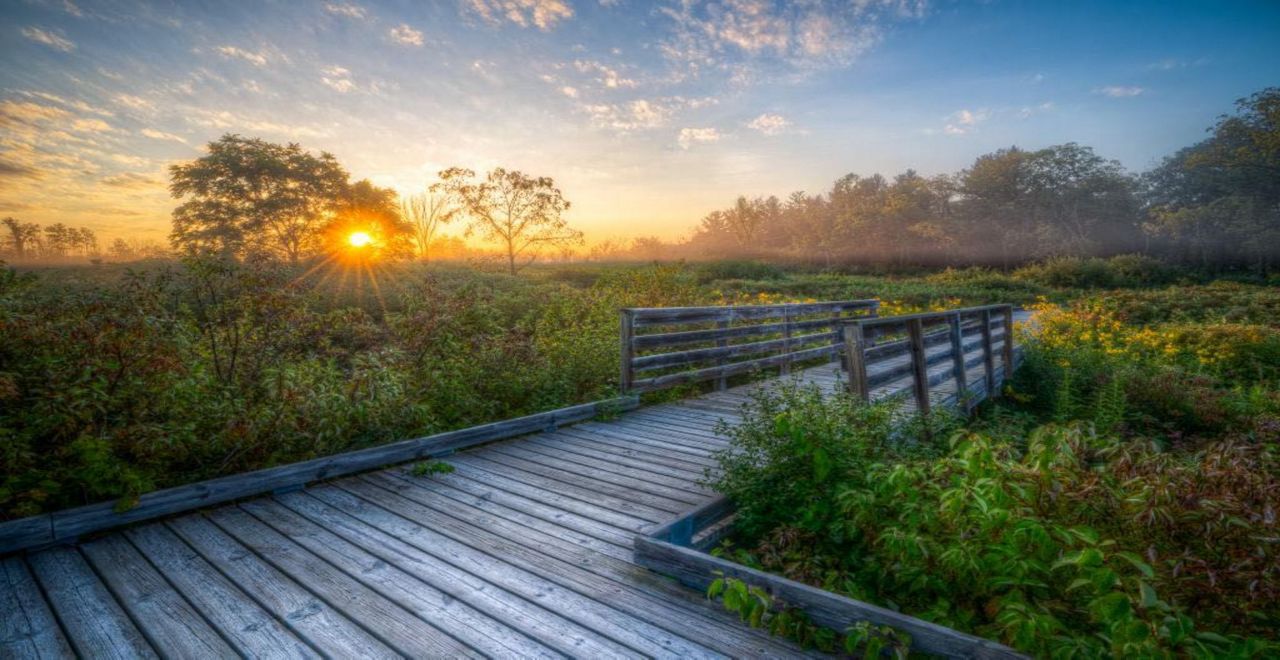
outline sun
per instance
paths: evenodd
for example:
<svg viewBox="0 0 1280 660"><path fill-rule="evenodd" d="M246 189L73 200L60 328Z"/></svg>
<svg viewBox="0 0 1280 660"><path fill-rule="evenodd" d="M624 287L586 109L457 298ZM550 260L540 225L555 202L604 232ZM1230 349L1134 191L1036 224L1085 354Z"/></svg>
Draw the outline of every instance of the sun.
<svg viewBox="0 0 1280 660"><path fill-rule="evenodd" d="M361 231L357 231L350 234L347 238L348 243L353 247L360 248L367 246L372 243L372 238L368 233Z"/></svg>

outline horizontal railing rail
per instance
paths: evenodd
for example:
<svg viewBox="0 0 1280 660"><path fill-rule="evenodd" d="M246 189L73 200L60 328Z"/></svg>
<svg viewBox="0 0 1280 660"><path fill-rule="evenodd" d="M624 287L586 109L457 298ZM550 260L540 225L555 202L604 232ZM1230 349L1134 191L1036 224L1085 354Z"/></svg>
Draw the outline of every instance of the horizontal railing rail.
<svg viewBox="0 0 1280 660"><path fill-rule="evenodd" d="M729 378L776 366L785 375L794 363L836 357L843 347L838 325L853 318L875 317L879 303L875 299L794 304L652 308L628 308L621 310L621 388L624 393L652 391L687 383L715 380L719 389L725 389Z"/></svg>
<svg viewBox="0 0 1280 660"><path fill-rule="evenodd" d="M944 397L966 411L982 399L995 395L998 385L1012 376L1016 358L1013 337L1013 306L1005 304L983 306L897 316L850 320L841 324L848 389L852 394L865 401L888 398L911 394L918 412L927 415L932 407L931 390L951 380L955 389ZM983 373L980 390L972 393L969 372L979 366ZM939 371L933 368L949 363L951 368ZM997 350L1001 367L1000 374L996 370Z"/></svg>

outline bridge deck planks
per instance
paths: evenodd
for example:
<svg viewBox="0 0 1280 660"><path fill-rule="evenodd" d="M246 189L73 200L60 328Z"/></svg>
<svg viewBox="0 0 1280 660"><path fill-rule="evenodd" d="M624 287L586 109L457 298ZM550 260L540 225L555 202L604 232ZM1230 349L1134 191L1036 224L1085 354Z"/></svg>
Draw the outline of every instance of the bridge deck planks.
<svg viewBox="0 0 1280 660"><path fill-rule="evenodd" d="M184 655L231 655L292 657L424 655L554 657L664 657L795 656L803 651L737 622L737 618L695 593L631 564L631 535L673 518L713 496L701 483L728 442L715 432L720 421L735 423L752 387L777 385L776 380L627 412L613 421L593 421L462 452L446 459L455 472L419 478L401 466L111 533L78 547L61 547L2 559L6 580L0 581L0 655L22 657ZM795 372L793 378L829 390L843 386L839 364L830 363ZM969 370L970 388L981 391L985 378L981 366ZM936 396L946 398L955 386L944 382ZM903 383L896 381L877 388L876 397ZM949 360L930 369L931 375L951 368Z"/></svg>

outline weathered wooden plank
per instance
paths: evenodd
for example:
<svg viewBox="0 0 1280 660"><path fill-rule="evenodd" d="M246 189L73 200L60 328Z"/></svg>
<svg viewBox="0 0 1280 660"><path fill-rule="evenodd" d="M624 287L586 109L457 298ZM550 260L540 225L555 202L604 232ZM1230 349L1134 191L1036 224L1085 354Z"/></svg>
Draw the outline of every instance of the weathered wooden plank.
<svg viewBox="0 0 1280 660"><path fill-rule="evenodd" d="M339 611L241 545L224 531L200 515L190 515L166 523L169 527L203 558L253 598L261 607L290 628L292 632L325 655L330 657L399 658L399 654L367 631L347 618Z"/></svg>
<svg viewBox="0 0 1280 660"><path fill-rule="evenodd" d="M636 557L639 564L673 577L699 590L705 590L711 581L722 575L735 578L765 589L782 602L805 611L814 623L837 630L843 630L860 621L897 628L911 634L913 650L955 658L1026 658L1014 650L992 641L966 634L877 606L848 598L804 584L745 567L726 560L644 536L636 538Z"/></svg>
<svg viewBox="0 0 1280 660"><path fill-rule="evenodd" d="M699 657L713 655L708 650L647 622L625 614L628 604L618 591L599 578L586 582L567 579L552 567L562 564L555 558L523 545L508 542L477 528L461 523L392 492L367 482L340 481L341 488L325 487L312 489L312 494L338 508L410 544L494 581L507 589L547 605L557 612L638 652L652 653L654 649L663 649L668 656L684 653Z"/></svg>
<svg viewBox="0 0 1280 660"><path fill-rule="evenodd" d="M351 543L277 502L261 499L241 504L240 508L267 526L315 555L391 602L488 657L498 657L514 654L519 657L553 658L563 656L434 586L430 583L389 564L355 544Z"/></svg>
<svg viewBox="0 0 1280 660"><path fill-rule="evenodd" d="M747 361L728 364L634 380L631 388L636 391L649 391L686 383L747 374L769 367L778 366L788 361L799 362L835 355L839 350L839 344L814 348Z"/></svg>
<svg viewBox="0 0 1280 660"><path fill-rule="evenodd" d="M386 472L359 477L431 509L433 513L409 517L447 533L458 532L460 540L472 545L476 542L514 543L521 547L534 549L551 559L530 556L531 570L551 569L551 580L577 579L566 585L573 589L608 587L610 582L599 582L591 573L612 581L612 588L626 590L608 602L621 602L625 599L640 597L660 605L681 610L680 623L673 624L663 620L652 621L676 634L701 640L713 637L754 638L749 642L717 642L725 653L759 655L763 645L791 655L792 651L757 631L739 627L737 619L717 608L707 608L701 594L694 593L640 570L629 561L630 553L624 558L598 555L592 547L563 536L563 528L534 521L513 519L488 512L457 507L455 500L442 498L430 488L431 480L419 480L409 483ZM456 520L446 524L442 517ZM581 592L592 597L594 592Z"/></svg>
<svg viewBox="0 0 1280 660"><path fill-rule="evenodd" d="M630 477L686 493L702 500L711 494L707 489L697 484L698 473L671 469L663 465L637 460L612 452L569 444L559 437L539 436L520 443L516 448L581 465L589 470L597 470Z"/></svg>
<svg viewBox="0 0 1280 660"><path fill-rule="evenodd" d="M687 502L636 490L616 483L585 476L520 457L496 451L486 451L481 454L465 457L469 460L482 460L526 473L540 476L555 481L557 489L573 488L585 498L603 502L603 497L610 497L616 502L646 507L648 513L657 515L659 520L688 506Z"/></svg>
<svg viewBox="0 0 1280 660"><path fill-rule="evenodd" d="M679 419L654 415L645 417L629 418L617 425L620 430L627 433L646 432L651 436L670 440L690 449L697 449L714 454L727 446L728 439L707 428L694 426Z"/></svg>
<svg viewBox="0 0 1280 660"><path fill-rule="evenodd" d="M435 508L413 502L407 505L391 491L351 486L349 480L339 485L438 532L485 553L501 557L509 565L542 577L593 601L596 607L606 607L628 614L619 618L650 638L669 639L676 645L650 646L646 652L682 656L687 652L697 656L718 655L709 648L718 646L721 653L757 656L778 644L765 637L747 634L735 624L726 626L713 618L697 596L658 581L647 584L636 583L635 578L646 575L633 565L599 556L554 537L470 512L464 516L449 506ZM673 597L694 596L695 608ZM660 589L660 595L654 595L652 589Z"/></svg>
<svg viewBox="0 0 1280 660"><path fill-rule="evenodd" d="M642 372L675 367L714 360L726 360L748 356L780 351L783 355L790 354L792 347L805 346L812 348L826 347L833 349L837 349L836 332L797 335L787 338L787 328L784 328L784 338L715 347L646 355L632 358L633 371ZM809 346L812 344L820 344L820 346Z"/></svg>
<svg viewBox="0 0 1280 660"><path fill-rule="evenodd" d="M596 552L626 561L630 560L630 536L590 520L550 508L529 500L501 502L493 497L495 490L479 490L483 495L475 496L470 491L457 489L439 477L444 476L416 477L401 469L391 469L371 474L367 480L382 484L383 479L398 479L405 485L431 492L435 495L455 501L460 509L469 507L533 528L552 533L569 542L589 548Z"/></svg>
<svg viewBox="0 0 1280 660"><path fill-rule="evenodd" d="M630 424L626 426L617 426L606 429L572 429L573 433L565 433L568 429L561 429L556 435L577 438L588 445L598 441L613 446L633 447L629 445L637 439L647 439L670 443L682 448L690 446L680 443L681 437L675 437L669 432L642 426L638 424ZM715 449L697 447L694 454L679 453L662 448L638 446L633 448L648 453L652 453L675 462L672 466L689 468L706 464L708 452L715 453ZM608 447L603 447L604 450L613 451Z"/></svg>
<svg viewBox="0 0 1280 660"><path fill-rule="evenodd" d="M702 477L703 471L688 464L682 464L677 467L661 460L661 456L650 458L639 458L632 452L625 452L608 445L583 443L579 439L557 434L544 434L527 439L523 445L532 448L544 448L633 468L665 477L671 480L667 485L674 485L677 481L683 489L692 489L692 492L705 493L707 489L698 487L695 483Z"/></svg>
<svg viewBox="0 0 1280 660"><path fill-rule="evenodd" d="M152 647L77 550L63 547L50 549L30 556L29 560L34 573L78 655L113 658L158 658Z"/></svg>
<svg viewBox="0 0 1280 660"><path fill-rule="evenodd" d="M84 554L156 651L167 657L234 658L240 657L225 641L122 535L114 534L80 546Z"/></svg>
<svg viewBox="0 0 1280 660"><path fill-rule="evenodd" d="M566 474L573 474L604 483L613 484L636 493L646 493L660 498L690 505L699 504L708 495L668 484L665 478L649 473L644 473L614 464L605 464L589 459L551 450L545 451L522 444L518 446L491 448L486 454L502 454L561 471Z"/></svg>
<svg viewBox="0 0 1280 660"><path fill-rule="evenodd" d="M0 526L0 553L76 538L84 534L278 490L403 462L441 455L468 446L540 431L593 418L603 411L627 410L638 406L638 398L628 396L606 401L595 402L364 449L312 460L194 483L144 494L135 506L126 511L115 511L115 502L106 502L57 512L51 515L51 534L40 521L13 521Z"/></svg>
<svg viewBox="0 0 1280 660"><path fill-rule="evenodd" d="M409 657L483 657L462 641L448 635L434 624L416 616L398 604L387 599L327 562L320 560L314 555L237 507L223 507L209 513L208 518L243 545L325 601L399 652Z"/></svg>
<svg viewBox="0 0 1280 660"><path fill-rule="evenodd" d="M723 340L743 339L781 333L787 325L786 323L770 323L734 326L730 327L727 320L718 320L716 328L710 329L643 334L634 336L633 344L636 350L699 343L708 343ZM813 330L832 327L848 319L836 320L830 318L791 322L792 329L798 331Z"/></svg>
<svg viewBox="0 0 1280 660"><path fill-rule="evenodd" d="M156 523L123 531L138 550L163 572L167 580L215 627L241 652L250 657L295 658L318 658L317 650L307 645L191 548L163 524Z"/></svg>
<svg viewBox="0 0 1280 660"><path fill-rule="evenodd" d="M451 459L450 463L454 466L455 472L475 481L481 482L509 493L545 504L576 515L632 532L646 527L654 522L646 518L618 511L557 492L552 491L512 478L501 470L494 472L494 465L484 466L470 464Z"/></svg>
<svg viewBox="0 0 1280 660"><path fill-rule="evenodd" d="M773 305L754 305L691 307L628 308L634 314L635 328L682 323L700 323L704 322L766 319L781 316L785 310L796 316L835 312L846 312L864 310L873 310L879 307L876 300L856 300L854 301L832 301L813 303L793 303Z"/></svg>
<svg viewBox="0 0 1280 660"><path fill-rule="evenodd" d="M0 559L0 657L18 659L64 658L73 656L73 651L48 605L45 601L34 578L21 558L16 556Z"/></svg>
<svg viewBox="0 0 1280 660"><path fill-rule="evenodd" d="M606 658L635 657L636 653L613 640L573 620L571 609L554 586L538 591L544 585L503 582L502 576L510 576L496 559L479 555L468 548L427 542L425 548L414 545L404 536L388 532L370 523L398 519L392 513L339 490L312 489L320 492L291 493L277 496L278 502L339 537L378 557L382 561L431 584L494 618L505 622L531 638L567 655ZM409 526L414 523L400 519L401 524Z"/></svg>
<svg viewBox="0 0 1280 660"><path fill-rule="evenodd" d="M625 435L617 436L600 432L566 433L562 431L554 435L583 446L594 446L635 457L639 460L655 463L660 463L680 469L699 473L707 467L714 464L714 460L672 452L660 447L637 442L634 437Z"/></svg>

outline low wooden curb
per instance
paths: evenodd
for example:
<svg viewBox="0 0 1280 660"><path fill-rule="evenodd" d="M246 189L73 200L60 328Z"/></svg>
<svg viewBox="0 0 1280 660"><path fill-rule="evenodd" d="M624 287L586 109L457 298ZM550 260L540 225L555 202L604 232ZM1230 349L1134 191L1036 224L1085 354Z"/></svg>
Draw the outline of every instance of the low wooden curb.
<svg viewBox="0 0 1280 660"><path fill-rule="evenodd" d="M136 505L124 511L116 511L117 502L104 502L0 523L0 554L71 542L86 534L258 495L300 488L310 483L405 462L442 456L470 446L554 429L559 426L589 420L603 414L634 409L640 404L637 396L623 396L491 423L285 465L183 485L143 494Z"/></svg>
<svg viewBox="0 0 1280 660"><path fill-rule="evenodd" d="M732 511L731 503L721 496L667 523L634 538L634 558L636 563L705 593L712 581L722 576L736 578L753 587L760 587L786 605L803 611L815 624L841 632L861 621L897 628L911 635L912 650L950 658L1019 659L1028 657L1007 646L878 606L856 600L782 577L747 567L700 551L715 543L711 538L697 538L700 533L722 522Z"/></svg>

